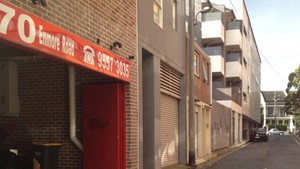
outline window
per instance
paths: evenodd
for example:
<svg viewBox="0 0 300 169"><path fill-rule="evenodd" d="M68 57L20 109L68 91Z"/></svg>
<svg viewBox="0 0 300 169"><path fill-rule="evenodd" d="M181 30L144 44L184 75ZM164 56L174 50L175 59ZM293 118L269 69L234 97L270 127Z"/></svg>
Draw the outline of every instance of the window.
<svg viewBox="0 0 300 169"><path fill-rule="evenodd" d="M194 54L194 74L198 76L199 76L199 55L195 53Z"/></svg>
<svg viewBox="0 0 300 169"><path fill-rule="evenodd" d="M177 0L173 0L172 3L172 26L175 31L177 28L176 26L177 22Z"/></svg>
<svg viewBox="0 0 300 169"><path fill-rule="evenodd" d="M247 62L245 58L243 58L244 66L246 69L247 67Z"/></svg>
<svg viewBox="0 0 300 169"><path fill-rule="evenodd" d="M203 69L203 79L204 81L208 81L207 67L207 64L205 60L203 59L202 65Z"/></svg>
<svg viewBox="0 0 300 169"><path fill-rule="evenodd" d="M208 61L207 64L207 70L206 68L207 72L207 84L209 84L210 80L210 65Z"/></svg>
<svg viewBox="0 0 300 169"><path fill-rule="evenodd" d="M154 12L154 22L160 26L161 28L163 24L162 23L163 19L161 18L163 17L162 14L162 0L155 0L153 8Z"/></svg>
<svg viewBox="0 0 300 169"><path fill-rule="evenodd" d="M267 112L269 117L272 117L273 115L273 107L267 107Z"/></svg>
<svg viewBox="0 0 300 169"><path fill-rule="evenodd" d="M279 110L280 111L280 115L278 116L285 117L286 117L285 110L285 108L284 107L280 107Z"/></svg>
<svg viewBox="0 0 300 169"><path fill-rule="evenodd" d="M243 93L243 99L246 103L247 101L247 95L244 91Z"/></svg>

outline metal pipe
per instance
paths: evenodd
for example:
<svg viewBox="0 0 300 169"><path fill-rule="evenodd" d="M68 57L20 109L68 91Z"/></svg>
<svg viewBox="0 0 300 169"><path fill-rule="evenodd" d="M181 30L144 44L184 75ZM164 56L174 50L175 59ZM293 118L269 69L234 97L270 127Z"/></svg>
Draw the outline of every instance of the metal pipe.
<svg viewBox="0 0 300 169"><path fill-rule="evenodd" d="M70 128L70 138L75 145L83 152L83 148L82 144L78 138L77 139L76 132L76 114L75 107L76 109L75 100L75 71L74 66L70 66L68 67L69 77L69 108Z"/></svg>

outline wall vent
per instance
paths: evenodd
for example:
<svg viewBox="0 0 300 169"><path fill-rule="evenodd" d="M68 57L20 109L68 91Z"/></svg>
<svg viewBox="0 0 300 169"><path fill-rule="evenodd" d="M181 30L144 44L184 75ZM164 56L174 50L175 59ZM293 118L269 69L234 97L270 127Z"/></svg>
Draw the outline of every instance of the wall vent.
<svg viewBox="0 0 300 169"><path fill-rule="evenodd" d="M176 97L179 98L181 97L181 78L180 74L170 67L164 63L161 63L160 68L160 87L162 92Z"/></svg>

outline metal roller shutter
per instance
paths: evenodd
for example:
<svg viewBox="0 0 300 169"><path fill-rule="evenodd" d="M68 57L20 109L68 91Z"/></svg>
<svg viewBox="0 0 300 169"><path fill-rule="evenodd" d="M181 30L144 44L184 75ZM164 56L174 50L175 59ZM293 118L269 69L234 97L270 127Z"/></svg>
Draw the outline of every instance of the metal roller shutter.
<svg viewBox="0 0 300 169"><path fill-rule="evenodd" d="M161 101L160 107L161 117L161 148L161 165L162 167L178 163L178 110L178 99L169 95L167 95L163 93L161 93L161 97L160 101Z"/></svg>

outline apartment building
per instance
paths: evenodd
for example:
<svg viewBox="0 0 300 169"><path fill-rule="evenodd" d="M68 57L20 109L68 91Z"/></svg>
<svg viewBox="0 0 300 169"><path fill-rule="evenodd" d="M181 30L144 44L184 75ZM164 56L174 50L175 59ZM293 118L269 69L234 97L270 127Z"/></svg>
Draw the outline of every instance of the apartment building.
<svg viewBox="0 0 300 169"><path fill-rule="evenodd" d="M0 126L14 129L12 134L5 140L8 148L15 149L21 159L23 168L33 168L33 160L35 167L54 168L91 169L100 168L113 169L138 168L138 120L137 66L136 1L99 1L85 0L67 1L33 0L0 0L0 100ZM57 150L55 155L44 154L53 150ZM52 159L42 159L46 156ZM50 160L49 166L45 163Z"/></svg>
<svg viewBox="0 0 300 169"><path fill-rule="evenodd" d="M278 125L286 125L289 132L294 132L295 126L293 120L293 115L290 115L286 114L285 109L285 103L284 99L286 95L284 91L261 91L262 96L262 100L263 120L263 127L265 127L270 130L270 125L275 126L275 124Z"/></svg>
<svg viewBox="0 0 300 169"><path fill-rule="evenodd" d="M213 97L212 116L217 118L212 118L212 150L217 149L231 145L237 144L243 140L248 138L248 131L260 123L260 65L261 61L256 44L249 17L244 1L240 0L233 1L229 7L224 1L213 1L201 3L203 7L211 5L213 9L208 13L202 14L202 29L201 36L203 49L211 59L212 69L212 82L213 86L212 93Z"/></svg>

